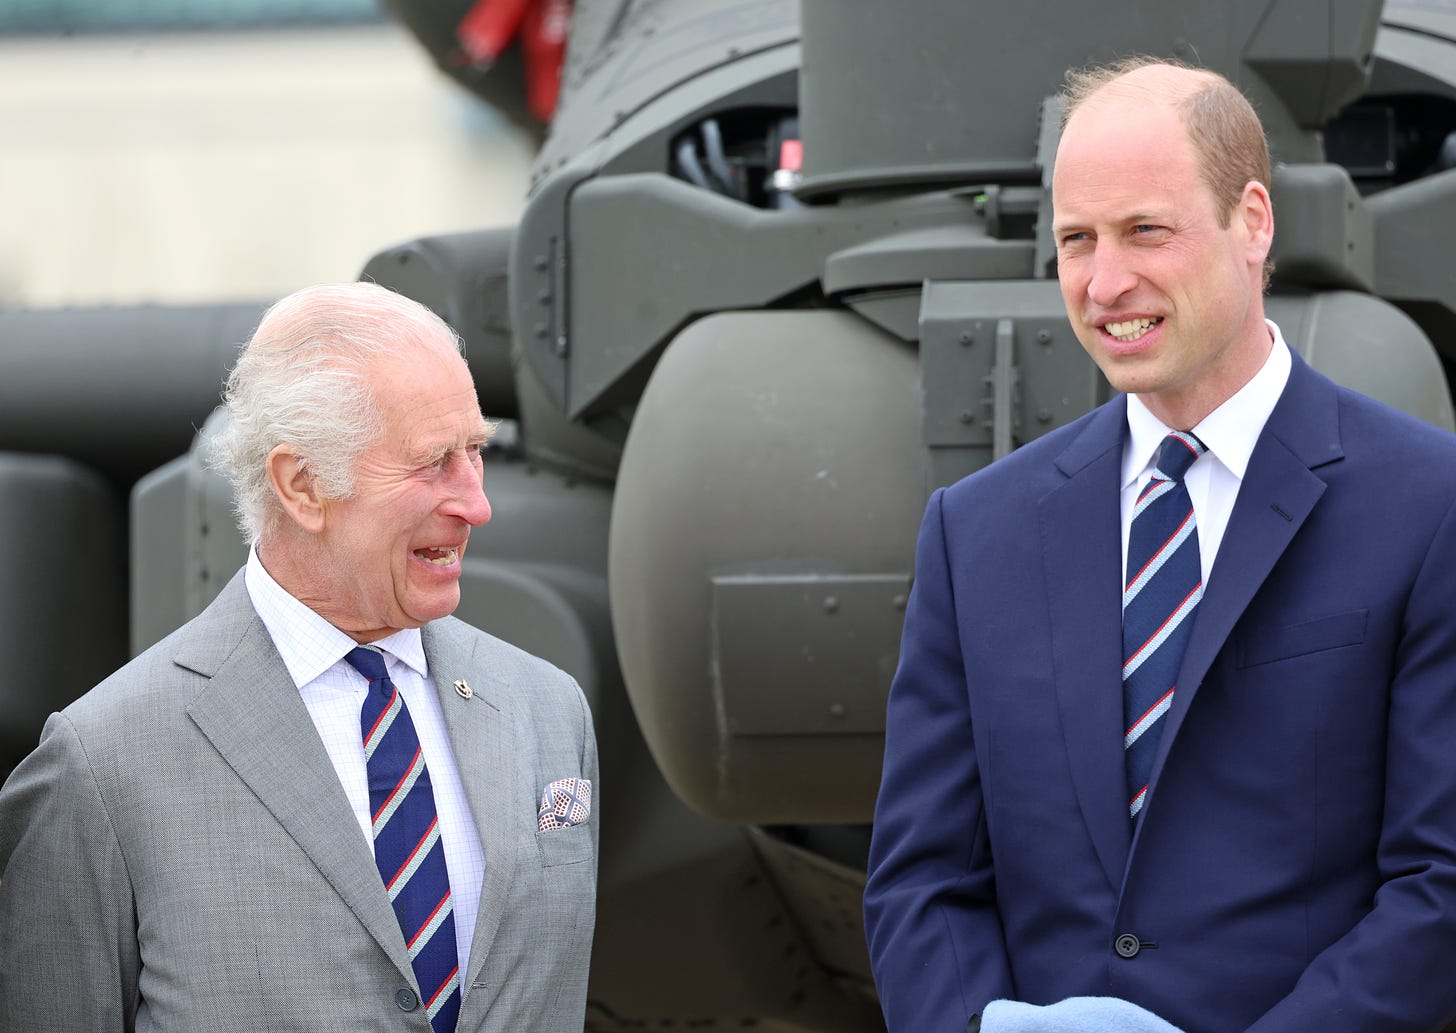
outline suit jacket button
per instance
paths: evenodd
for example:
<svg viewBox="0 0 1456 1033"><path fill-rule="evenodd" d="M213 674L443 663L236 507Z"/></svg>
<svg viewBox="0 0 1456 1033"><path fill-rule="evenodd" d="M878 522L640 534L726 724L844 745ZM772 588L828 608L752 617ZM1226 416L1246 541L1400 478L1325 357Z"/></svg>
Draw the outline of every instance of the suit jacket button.
<svg viewBox="0 0 1456 1033"><path fill-rule="evenodd" d="M1117 937L1114 943L1115 952L1124 959L1130 959L1138 955L1142 946L1137 936L1129 933L1125 933Z"/></svg>
<svg viewBox="0 0 1456 1033"><path fill-rule="evenodd" d="M408 1012L415 1010L418 1005L419 1001L415 992L409 988L401 988L394 994L394 1001L401 1010Z"/></svg>

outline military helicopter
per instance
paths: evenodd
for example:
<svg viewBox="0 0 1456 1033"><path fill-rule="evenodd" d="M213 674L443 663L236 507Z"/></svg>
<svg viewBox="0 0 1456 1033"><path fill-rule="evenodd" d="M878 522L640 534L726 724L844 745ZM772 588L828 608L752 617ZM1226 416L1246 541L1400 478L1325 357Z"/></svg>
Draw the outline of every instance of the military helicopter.
<svg viewBox="0 0 1456 1033"><path fill-rule="evenodd" d="M1456 2L1236 0L1221 5L1123 0L1119 9L1062 3L970 4L936 0L603 0L574 10L555 107L519 225L412 240L370 258L361 273L432 305L462 334L485 411L502 422L485 474L495 519L471 540L459 616L558 663L582 683L596 714L604 790L599 913L587 1029L883 1030L865 951L859 903L892 674L921 511L928 493L1087 411L1111 393L1070 332L1056 283L1047 194L1057 137L1057 88L1064 68L1142 51L1218 68L1249 94L1270 132L1278 231L1269 312L1304 358L1331 377L1450 430L1456 342L1456 277L1437 247L1456 233ZM0 652L10 663L1 738L9 766L32 745L44 716L201 609L245 558L226 486L199 461L224 368L259 312L238 307L0 316ZM510 53L462 46L467 1L389 0L450 75L527 118Z"/></svg>

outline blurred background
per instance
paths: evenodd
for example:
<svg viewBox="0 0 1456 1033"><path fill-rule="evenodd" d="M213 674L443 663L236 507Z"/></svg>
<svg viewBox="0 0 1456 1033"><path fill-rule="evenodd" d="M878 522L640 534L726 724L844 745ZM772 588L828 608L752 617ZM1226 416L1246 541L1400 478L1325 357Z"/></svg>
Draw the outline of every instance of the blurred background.
<svg viewBox="0 0 1456 1033"><path fill-rule="evenodd" d="M1324 374L1451 430L1456 350L1456 0L1036 0L1018 5L942 0L246 0L0 0L0 662L0 777L33 747L46 716L205 607L245 558L226 484L201 464L224 372L266 302L309 282L371 276L438 310L461 335L486 414L501 419L486 478L496 520L470 543L458 616L567 669L591 701L601 754L603 823L588 1033L748 1029L761 1033L883 1033L859 910L885 719L922 509L929 492L1080 416L1111 393L1066 324L1048 233L1057 85L1068 66L1141 51L1199 60L1246 88L1270 133L1280 225L1270 309L1291 345Z"/></svg>
<svg viewBox="0 0 1456 1033"><path fill-rule="evenodd" d="M440 73L421 44L375 0L6 0L0 12L0 308L267 301L309 282L356 279L365 260L386 246L436 232L514 224L523 208L538 133L497 111Z"/></svg>

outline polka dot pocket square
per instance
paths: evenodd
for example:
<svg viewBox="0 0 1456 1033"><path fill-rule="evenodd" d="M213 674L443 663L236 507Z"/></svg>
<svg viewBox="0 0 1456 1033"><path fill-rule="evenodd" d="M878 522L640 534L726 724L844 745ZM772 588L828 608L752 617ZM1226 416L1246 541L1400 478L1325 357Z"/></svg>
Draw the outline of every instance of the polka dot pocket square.
<svg viewBox="0 0 1456 1033"><path fill-rule="evenodd" d="M592 785L591 780L579 778L563 778L551 782L545 788L538 813L538 827L541 832L571 827L585 822L591 813Z"/></svg>

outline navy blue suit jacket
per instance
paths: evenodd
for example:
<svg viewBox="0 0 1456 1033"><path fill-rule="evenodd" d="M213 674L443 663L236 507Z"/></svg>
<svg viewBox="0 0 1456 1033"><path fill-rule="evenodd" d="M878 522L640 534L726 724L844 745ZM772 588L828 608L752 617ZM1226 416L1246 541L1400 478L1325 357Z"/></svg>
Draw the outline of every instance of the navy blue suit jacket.
<svg viewBox="0 0 1456 1033"><path fill-rule="evenodd" d="M1289 381L1255 448L1207 585L1154 766L1149 797L1135 834L1127 816L1122 749L1119 492L1127 405L1122 397L931 497L919 540L914 585L888 710L885 765L864 906L874 975L891 1033L964 1033L968 1017L996 997L1045 1004L1076 995L1113 995L1142 1005L1191 1033L1393 1033L1437 1030L1456 1013L1456 438L1335 385L1296 358Z"/></svg>

